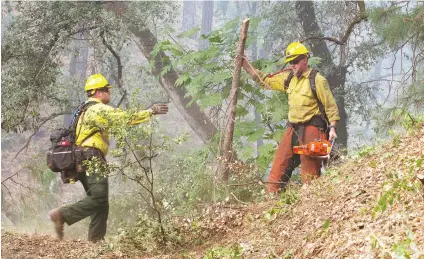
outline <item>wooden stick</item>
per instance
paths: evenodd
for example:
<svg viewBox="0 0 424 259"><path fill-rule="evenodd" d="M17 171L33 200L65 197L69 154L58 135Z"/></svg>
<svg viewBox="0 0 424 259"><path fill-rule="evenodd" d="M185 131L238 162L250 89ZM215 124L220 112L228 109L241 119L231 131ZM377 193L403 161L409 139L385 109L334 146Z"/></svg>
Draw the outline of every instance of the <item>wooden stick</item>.
<svg viewBox="0 0 424 259"><path fill-rule="evenodd" d="M232 87L229 98L229 105L227 115L226 126L224 138L223 158L221 162L220 171L222 180L227 181L229 177L229 173L228 164L231 163L233 156L233 150L232 146L234 129L235 118L236 114L237 96L240 84L241 69L243 60L243 58L249 23L249 17L243 21L241 29L240 38L237 49L237 57L235 61L235 67L233 73Z"/></svg>

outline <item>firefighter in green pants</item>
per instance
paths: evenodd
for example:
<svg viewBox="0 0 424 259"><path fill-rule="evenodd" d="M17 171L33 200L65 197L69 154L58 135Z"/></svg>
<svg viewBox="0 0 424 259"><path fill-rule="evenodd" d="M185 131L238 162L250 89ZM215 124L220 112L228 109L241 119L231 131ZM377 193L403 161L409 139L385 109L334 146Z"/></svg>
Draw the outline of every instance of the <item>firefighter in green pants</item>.
<svg viewBox="0 0 424 259"><path fill-rule="evenodd" d="M96 102L94 105L90 105L85 112L79 119L76 130L77 137L76 144L82 151L82 157L86 160L96 158L100 161L102 165L106 165L106 156L108 151L109 141L108 129L109 121L125 116L126 112L112 107L107 104L110 102L111 87L105 77L100 74L94 74L88 78L85 86L85 90L89 98L87 102ZM82 184L85 190L87 197L71 205L58 208L51 210L48 215L54 223L56 232L60 240L64 235L64 223L71 225L89 216L91 217L91 222L89 226L88 240L94 242L104 239L106 232L109 209L108 196L108 189L107 166L100 166L103 170L101 175L86 174L85 172L78 174L78 179ZM130 124L134 125L149 121L151 116L157 114L166 114L168 110L167 104L154 104L151 109L142 111L132 114Z"/></svg>

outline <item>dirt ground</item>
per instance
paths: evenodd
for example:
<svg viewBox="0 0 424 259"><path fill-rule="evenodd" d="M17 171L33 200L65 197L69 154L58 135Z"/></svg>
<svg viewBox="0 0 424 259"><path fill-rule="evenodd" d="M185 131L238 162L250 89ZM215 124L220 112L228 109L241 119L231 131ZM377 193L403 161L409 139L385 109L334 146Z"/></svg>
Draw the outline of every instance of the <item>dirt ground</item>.
<svg viewBox="0 0 424 259"><path fill-rule="evenodd" d="M306 258L409 258L424 259L424 186L415 175L424 174L424 125L417 128L414 133L367 150L350 159L344 161L321 178L301 187L295 192L288 191L277 200L234 207L216 204L206 208L201 218L196 219L196 230L192 226L193 220L181 219L180 232L199 241L198 244L166 251L161 247L154 251L155 255L146 254L142 255L140 251L120 250L108 243L94 244L79 240L66 239L60 242L51 235L37 234L25 234L2 231L2 258L158 258L162 259L189 258Z"/></svg>
<svg viewBox="0 0 424 259"><path fill-rule="evenodd" d="M60 241L50 235L38 234L25 234L2 231L1 236L1 258L5 259L30 258L129 258L126 256L109 250L106 244L95 244L80 240L66 240Z"/></svg>

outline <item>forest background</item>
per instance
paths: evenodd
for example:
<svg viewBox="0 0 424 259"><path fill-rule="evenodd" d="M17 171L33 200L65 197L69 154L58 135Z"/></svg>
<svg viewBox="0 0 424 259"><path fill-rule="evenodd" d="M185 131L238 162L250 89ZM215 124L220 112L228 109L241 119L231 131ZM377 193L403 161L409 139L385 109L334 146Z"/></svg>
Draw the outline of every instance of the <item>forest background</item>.
<svg viewBox="0 0 424 259"><path fill-rule="evenodd" d="M155 2L6 2L2 3L2 191L2 227L35 232L45 231L49 223L46 214L52 208L78 200L83 194L82 185L63 185L56 174L48 170L44 156L50 144L49 131L68 124L74 108L86 98L83 89L86 78L93 73L103 73L114 87L111 104L131 111L148 108L153 102L169 103L170 112L145 125L131 128L118 121L111 132L114 138L113 149L108 158L113 168L111 175L111 209L108 232L110 237L128 239L144 249L151 250L157 246L143 246L145 240L156 240L158 244L178 238L173 229L173 219L180 217L193 217L209 204L220 202L232 204L259 202L265 199L263 185L276 148L286 127L288 108L285 93L263 90L243 72L239 91L233 145L237 159L230 164L229 175L225 176L218 168L227 119L228 98L230 94L234 61L241 23L245 17L250 17L246 54L256 67L267 73L273 73L284 68L284 49L292 41L302 41L313 52L310 64L327 77L338 104L342 117L338 129L338 141L345 150L341 157L363 150L423 120L424 81L424 6L422 2L410 1L387 2L361 1L337 2L211 1ZM77 224L67 229L67 235L76 238L85 237L87 224Z"/></svg>

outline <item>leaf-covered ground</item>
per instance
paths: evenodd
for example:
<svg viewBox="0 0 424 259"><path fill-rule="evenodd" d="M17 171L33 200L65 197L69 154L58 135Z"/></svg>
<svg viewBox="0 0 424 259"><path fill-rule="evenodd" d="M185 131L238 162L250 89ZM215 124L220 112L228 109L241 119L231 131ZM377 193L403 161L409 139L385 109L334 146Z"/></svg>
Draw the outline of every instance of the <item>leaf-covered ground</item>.
<svg viewBox="0 0 424 259"><path fill-rule="evenodd" d="M101 258L111 258L124 257L123 253L117 252L106 251L104 244L95 244L79 240L67 240L59 241L50 235L38 234L29 234L15 233L4 231L1 235L1 258L9 259L22 258Z"/></svg>
<svg viewBox="0 0 424 259"><path fill-rule="evenodd" d="M278 200L255 204L238 206L216 205L208 208L202 218L193 221L186 219L179 220L180 232L202 245L192 245L185 248L149 256L140 254L135 251L118 251L106 248L106 244L91 244L81 241L67 240L60 243L50 236L2 233L2 258L116 258L121 257L138 258L424 258L424 185L416 178L417 174L424 173L424 127L420 126L411 134L405 137L394 137L392 141L372 148L365 149L355 157L347 160L311 184L290 190Z"/></svg>

